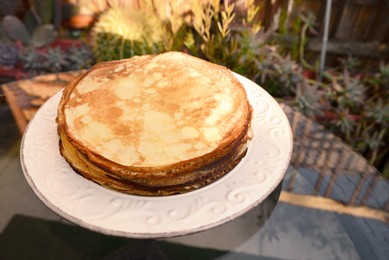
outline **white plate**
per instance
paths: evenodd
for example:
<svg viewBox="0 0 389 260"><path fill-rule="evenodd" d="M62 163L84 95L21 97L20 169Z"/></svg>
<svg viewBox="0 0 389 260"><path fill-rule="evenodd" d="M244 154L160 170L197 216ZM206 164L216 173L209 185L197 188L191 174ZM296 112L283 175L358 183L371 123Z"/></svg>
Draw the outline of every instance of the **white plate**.
<svg viewBox="0 0 389 260"><path fill-rule="evenodd" d="M245 77L235 74L244 86L247 92L249 100L254 110L252 119L253 135L246 157L229 173L217 181L203 188L184 194L165 197L146 197L129 195L109 190L83 178L75 173L59 153L58 138L55 120L57 112L57 108L62 92L57 93L43 105L29 124L22 141L21 148L21 162L25 177L36 194L48 207L61 216L79 225L89 229L111 235L142 238L152 238L169 237L188 234L208 229L217 226L235 218L261 203L277 186L281 182L289 163L292 151L292 135L289 123L283 111L275 100L263 89Z"/></svg>

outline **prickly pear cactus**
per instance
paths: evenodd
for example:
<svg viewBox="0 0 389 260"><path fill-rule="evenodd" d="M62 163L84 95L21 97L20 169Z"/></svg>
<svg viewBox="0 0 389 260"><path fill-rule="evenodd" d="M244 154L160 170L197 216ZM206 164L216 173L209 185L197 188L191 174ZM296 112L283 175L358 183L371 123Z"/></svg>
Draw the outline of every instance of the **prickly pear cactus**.
<svg viewBox="0 0 389 260"><path fill-rule="evenodd" d="M93 51L97 61L102 61L113 60L131 57L137 55L162 52L164 48L163 39L165 33L163 23L154 15L141 10L111 8L100 16L99 20L97 21L92 30L93 40Z"/></svg>
<svg viewBox="0 0 389 260"><path fill-rule="evenodd" d="M8 15L3 18L2 22L2 26L4 30L10 38L16 41L20 41L25 44L29 44L30 40L30 35L26 27L20 19L15 16L11 15Z"/></svg>
<svg viewBox="0 0 389 260"><path fill-rule="evenodd" d="M19 41L28 46L37 47L42 47L49 44L55 40L57 36L57 32L52 24L44 24L29 28L17 17L12 15L7 15L9 16L4 17L1 23L1 31L0 35L1 39L9 38L14 41Z"/></svg>
<svg viewBox="0 0 389 260"><path fill-rule="evenodd" d="M0 24L0 43L12 43L13 40L11 39L3 28L1 21Z"/></svg>
<svg viewBox="0 0 389 260"><path fill-rule="evenodd" d="M54 41L57 36L57 31L55 30L53 25L49 24L45 24L43 25L37 26L33 32L31 40L31 45L35 47L41 47L46 45Z"/></svg>
<svg viewBox="0 0 389 260"><path fill-rule="evenodd" d="M13 66L18 62L19 56L19 49L15 44L5 43L7 44L1 43L0 44L0 65L7 66Z"/></svg>

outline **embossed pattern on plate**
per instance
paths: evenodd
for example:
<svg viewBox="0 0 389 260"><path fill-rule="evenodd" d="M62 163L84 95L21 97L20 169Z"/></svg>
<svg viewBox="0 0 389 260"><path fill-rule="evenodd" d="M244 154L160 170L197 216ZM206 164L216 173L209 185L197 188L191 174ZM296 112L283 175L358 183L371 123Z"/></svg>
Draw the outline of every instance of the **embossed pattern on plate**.
<svg viewBox="0 0 389 260"><path fill-rule="evenodd" d="M50 208L56 213L73 222L86 228L107 234L121 236L143 238L151 238L168 237L188 234L201 231L224 223L246 212L260 203L274 190L281 181L289 164L292 151L292 135L289 123L284 113L278 104L265 90L241 75L233 74L239 79L246 89L250 103L254 109L252 122L253 136L246 156L232 171L217 181L201 189L184 194L165 197L146 197L129 195L109 190L87 180L76 174L60 154L58 144L59 140L55 120L57 112L57 108L62 92L57 93L44 104L30 123L23 137L20 154L23 171L28 182L38 197Z"/></svg>

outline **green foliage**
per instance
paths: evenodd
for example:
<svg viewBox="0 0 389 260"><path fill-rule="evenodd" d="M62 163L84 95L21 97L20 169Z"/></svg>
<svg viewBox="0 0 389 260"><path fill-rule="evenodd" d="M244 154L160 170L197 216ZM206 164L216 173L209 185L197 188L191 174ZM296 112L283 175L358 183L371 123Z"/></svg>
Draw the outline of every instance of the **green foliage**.
<svg viewBox="0 0 389 260"><path fill-rule="evenodd" d="M320 122L340 137L354 148L358 152L365 156L369 161L382 171L385 169L379 166L384 163L389 151L387 147L389 138L389 133L387 130L389 126L389 102L387 97L389 96L389 72L389 65L381 64L380 71L375 73L369 73L363 76L357 74L359 61L354 58L349 58L342 61L342 66L338 69L326 74L331 76L331 82L319 83L319 91L323 93L323 97L320 101L322 111L332 117L321 117ZM313 104L309 109L303 110L318 110Z"/></svg>
<svg viewBox="0 0 389 260"><path fill-rule="evenodd" d="M93 28L93 51L98 62L99 61L103 61L127 58L137 55L153 53L158 53L166 50L164 43L164 35L167 33L166 28L162 22L151 13L145 11L135 10L129 10L117 8L112 8L101 15L99 19Z"/></svg>
<svg viewBox="0 0 389 260"><path fill-rule="evenodd" d="M304 114L311 118L318 116L323 116L322 112L323 110L323 105L321 104L322 94L320 88L320 84L317 82L311 82L305 79L302 83L297 86L295 100L295 106Z"/></svg>
<svg viewBox="0 0 389 260"><path fill-rule="evenodd" d="M193 20L193 30L189 32L185 43L191 53L206 59L210 61L224 65L230 63L232 53L237 51L236 38L231 34L231 30L230 28L235 16L233 12L234 5L224 6L224 10L221 11L221 7L218 1L210 1L204 8L199 4L192 6L194 15Z"/></svg>
<svg viewBox="0 0 389 260"><path fill-rule="evenodd" d="M52 42L56 39L57 35L57 33L53 25L49 24L44 24L35 28L31 37L31 45L35 47L42 47Z"/></svg>
<svg viewBox="0 0 389 260"><path fill-rule="evenodd" d="M28 10L25 14L23 18L23 22L30 34L32 34L35 28L39 26L40 23L39 22L37 19L37 16L31 11L33 10Z"/></svg>
<svg viewBox="0 0 389 260"><path fill-rule="evenodd" d="M28 72L32 76L47 73L54 73L66 71L86 69L93 65L95 62L90 48L85 45L79 46L73 46L66 50L59 47L48 47L46 51L40 51L34 48L27 48L23 49L20 58L23 65L23 69Z"/></svg>
<svg viewBox="0 0 389 260"><path fill-rule="evenodd" d="M193 7L194 18L193 27L188 33L185 41L185 45L192 55L199 56L212 62L226 66L232 70L245 76L258 83L274 96L295 96L298 85L303 84L303 78L301 74L302 69L297 63L288 56L284 56L280 55L279 47L270 43L269 37L271 32L264 32L260 23L257 18L260 8L251 1L247 1L245 6L246 14L241 21L235 21L234 5L228 5L220 6L218 1L212 1L204 7L198 6Z"/></svg>
<svg viewBox="0 0 389 260"><path fill-rule="evenodd" d="M133 40L127 40L123 39L120 35L109 33L98 33L95 37L93 47L93 52L98 62L103 61L114 60L132 57L132 56L145 54L160 53L162 48L160 44L156 43L150 43L146 41L141 40L137 41Z"/></svg>
<svg viewBox="0 0 389 260"><path fill-rule="evenodd" d="M48 24L52 22L54 14L54 0L34 0L34 8L37 14L41 20L41 24Z"/></svg>

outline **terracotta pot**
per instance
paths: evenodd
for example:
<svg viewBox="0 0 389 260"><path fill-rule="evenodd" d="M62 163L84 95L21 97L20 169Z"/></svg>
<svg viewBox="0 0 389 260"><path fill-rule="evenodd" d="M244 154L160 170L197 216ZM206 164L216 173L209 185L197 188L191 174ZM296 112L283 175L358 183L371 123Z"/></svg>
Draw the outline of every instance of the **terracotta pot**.
<svg viewBox="0 0 389 260"><path fill-rule="evenodd" d="M314 71L308 70L303 70L302 74L304 77L304 78L313 80L316 79L316 73Z"/></svg>
<svg viewBox="0 0 389 260"><path fill-rule="evenodd" d="M90 27L94 21L95 17L92 15L73 15L69 20L65 22L65 26L66 25L74 29L85 29Z"/></svg>

